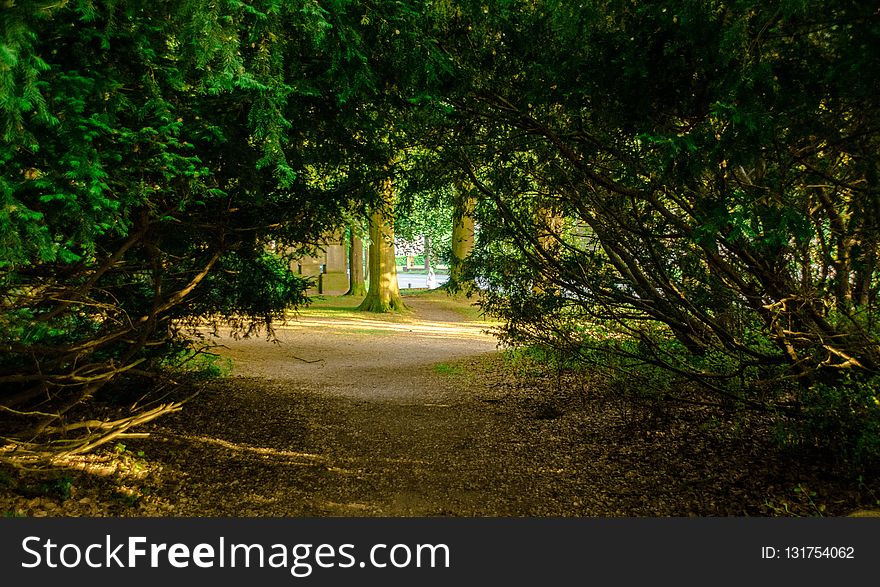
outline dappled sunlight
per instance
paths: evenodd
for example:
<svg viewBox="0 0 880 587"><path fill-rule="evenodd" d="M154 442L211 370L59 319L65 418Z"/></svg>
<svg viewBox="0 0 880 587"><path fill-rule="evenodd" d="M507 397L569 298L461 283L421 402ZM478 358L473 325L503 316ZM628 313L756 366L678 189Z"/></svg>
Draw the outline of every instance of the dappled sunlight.
<svg viewBox="0 0 880 587"><path fill-rule="evenodd" d="M6 517L90 517L114 515L159 516L173 515L174 506L168 498L157 493L156 488L180 473L167 470L161 463L146 459L142 452L129 450L123 443L118 443L112 448L105 448L86 454L55 456L46 468L26 460L13 469L0 469L0 485L13 483L18 487L18 493L6 494L0 493L0 510ZM8 447L0 448L0 452L13 450ZM19 477L24 472L28 473L28 477Z"/></svg>
<svg viewBox="0 0 880 587"><path fill-rule="evenodd" d="M390 322L369 318L321 318L300 316L287 322L286 324L274 327L278 330L296 330L301 329L324 328L336 330L365 329L381 332L394 332L457 338L464 336L482 338L489 338L493 336L487 332L488 324L461 322L457 323L416 320L408 322Z"/></svg>
<svg viewBox="0 0 880 587"><path fill-rule="evenodd" d="M440 338L460 339L464 338L492 339L491 329L496 328L499 323L482 320L474 304L469 300L452 298L443 293L431 293L406 297L407 312L374 313L357 311L351 301L344 298L329 298L318 300L311 306L289 314L285 323L275 327L278 331L315 330L321 331L328 329L340 334L368 334L397 333Z"/></svg>
<svg viewBox="0 0 880 587"><path fill-rule="evenodd" d="M369 459L371 466L382 464L393 466L427 466L431 464L428 460L402 457L368 458L351 458L343 459L349 466L347 467L342 463L331 464L332 460L326 455L267 447L259 447L241 443L230 442L221 438L204 436L188 435L175 435L175 439L219 447L238 453L274 457L279 460L300 461L286 464L307 465L313 465L322 464L327 471L340 474L354 475L363 473L362 469L350 466Z"/></svg>
<svg viewBox="0 0 880 587"><path fill-rule="evenodd" d="M306 462L290 463L292 464L311 465L326 462L326 457L317 454L286 450L282 449L265 447L256 447L245 444L230 442L216 437L196 436L185 435L187 436L177 436L178 439L216 446L239 453L257 454L263 456L270 456L288 460L301 460Z"/></svg>
<svg viewBox="0 0 880 587"><path fill-rule="evenodd" d="M341 503L330 501L323 501L322 506L332 511L337 511L344 512L348 514L358 513L363 514L369 514L377 511L376 507L369 504L357 502L345 503Z"/></svg>
<svg viewBox="0 0 880 587"><path fill-rule="evenodd" d="M463 300L429 299L427 295L410 298L411 310L405 313L385 314L358 312L340 306L352 302L338 299L326 300L327 304L340 305L327 316L308 311L289 316L285 322L274 327L274 337L271 341L226 337L215 351L232 361L234 376L273 378L324 394L363 398L409 401L433 388L427 382L438 375L449 375L435 370L432 365L469 356L478 356L498 350L498 339L488 331L489 324L470 320L460 309L468 304ZM442 377L444 386L453 385L448 377Z"/></svg>

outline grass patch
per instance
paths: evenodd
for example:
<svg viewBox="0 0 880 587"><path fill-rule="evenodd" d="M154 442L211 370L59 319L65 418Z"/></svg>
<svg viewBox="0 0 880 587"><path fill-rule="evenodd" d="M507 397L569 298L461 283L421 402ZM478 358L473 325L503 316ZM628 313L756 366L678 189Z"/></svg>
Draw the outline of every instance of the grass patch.
<svg viewBox="0 0 880 587"><path fill-rule="evenodd" d="M390 312L386 313L377 313L358 311L358 307L364 298L357 296L316 296L311 299L309 306L300 308L293 313L293 317L312 318L322 318L348 320L367 320L394 323L405 323L413 320L405 313Z"/></svg>
<svg viewBox="0 0 880 587"><path fill-rule="evenodd" d="M366 335L388 335L390 330L382 329L360 328L354 328L350 329L341 329L337 331L342 332L347 334Z"/></svg>
<svg viewBox="0 0 880 587"><path fill-rule="evenodd" d="M364 298L349 296L314 296L309 306L298 309L294 315L306 318L321 318L359 320L372 320L393 323L410 323L419 321L418 317L406 312L375 313L358 311L357 308ZM401 290L405 304L407 299L414 298L424 301L428 301L440 308L454 312L465 322L475 322L489 324L494 323L483 315L481 309L475 305L477 298L468 298L462 295L452 297L443 289L428 290L422 289L416 290Z"/></svg>
<svg viewBox="0 0 880 587"><path fill-rule="evenodd" d="M438 363L432 366L435 373L445 376L457 377L465 374L465 369L461 365L446 363Z"/></svg>
<svg viewBox="0 0 880 587"><path fill-rule="evenodd" d="M469 298L462 294L450 296L446 289L439 288L432 290L406 290L405 298L410 297L416 297L421 300L430 301L434 303L441 308L455 312L465 321L489 324L497 323L497 321L491 319L484 315L481 309L476 305L479 300L479 296L473 296Z"/></svg>

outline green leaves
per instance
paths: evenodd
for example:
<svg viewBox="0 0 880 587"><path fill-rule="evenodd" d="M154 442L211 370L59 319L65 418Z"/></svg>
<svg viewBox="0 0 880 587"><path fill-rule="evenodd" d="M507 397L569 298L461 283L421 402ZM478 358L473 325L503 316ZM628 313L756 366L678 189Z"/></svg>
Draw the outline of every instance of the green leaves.
<svg viewBox="0 0 880 587"><path fill-rule="evenodd" d="M135 365L144 370L162 366L162 354L174 351L179 326L205 314L234 318L243 330L279 317L289 306L303 303L306 284L288 270L288 260L265 253L270 240L294 251L338 223L353 199L366 192L374 173L368 162L387 159L387 146L376 140L387 120L363 116L364 93L376 89L370 43L350 24L361 20L360 3L264 0L254 2L193 0L147 4L125 0L102 0L50 4L22 0L0 14L0 322L13 341L26 331L33 334L0 351L0 376L4 394L23 394L37 381L47 410L73 404Z"/></svg>
<svg viewBox="0 0 880 587"><path fill-rule="evenodd" d="M868 89L880 90L875 41L880 33L874 10L859 2L700 2L671 0L651 3L519 3L519 12L480 15L481 3L463 3L463 20L447 15L445 46L463 81L441 98L455 106L445 119L450 129L438 150L459 155L461 168L478 186L480 237L469 267L474 277L488 288L484 300L490 310L507 321L506 336L513 342L545 344L579 356L597 349L625 355L627 368L646 364L699 384L738 405L761 407L786 405L817 381L835 388L847 372L864 382L880 369L880 332L873 300L880 292L880 199L877 194L880 112ZM605 329L605 345L587 335L597 323ZM876 429L877 414L858 421Z"/></svg>

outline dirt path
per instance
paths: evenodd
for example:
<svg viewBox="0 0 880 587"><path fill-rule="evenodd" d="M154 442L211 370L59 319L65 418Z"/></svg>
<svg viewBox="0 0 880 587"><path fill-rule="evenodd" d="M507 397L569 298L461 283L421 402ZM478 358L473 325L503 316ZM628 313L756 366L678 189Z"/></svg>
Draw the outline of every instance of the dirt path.
<svg viewBox="0 0 880 587"><path fill-rule="evenodd" d="M311 314L278 330L279 341L223 339L223 354L235 361L234 376L211 382L182 412L156 421L150 439L130 443L163 472L151 499L167 506L162 515L213 516L462 516L759 515L768 513L768 478L786 488L790 481L774 479L779 459L736 422L719 420L707 433L705 417L667 407L659 414L619 388L603 391L590 388L589 378L561 381L512 373L510 367L501 368L495 339L482 331L486 326L467 322L442 299L414 297L407 300L414 313L404 323L365 317L322 317Z"/></svg>
<svg viewBox="0 0 880 587"><path fill-rule="evenodd" d="M496 340L484 332L485 325L462 322L461 315L435 301L413 297L407 302L413 311L412 322L394 323L371 318L345 319L305 317L277 330L278 343L261 339L223 340L223 355L235 361L234 378L210 384L182 414L161 420L152 431L153 439L139 444L150 458L158 457L182 473L178 515L468 515L515 513L514 503L522 496L511 496L511 509L488 497L498 492L498 424L489 403L462 386L461 368L455 362L469 358L477 361L496 353Z"/></svg>
<svg viewBox="0 0 880 587"><path fill-rule="evenodd" d="M771 444L768 425L752 414L736 414L658 400L632 385L612 385L588 372L555 376L529 362L502 362L494 338L482 332L484 325L463 321L461 309L442 297L418 296L407 299L414 313L407 318L387 319L330 310L305 313L300 320L278 329L278 341L222 339L221 353L235 361L234 375L208 382L184 410L151 423L148 439L126 439L126 447L85 457L80 466L109 473L102 482L94 475L72 475L66 485L53 482L53 498L41 484L28 497L0 494L0 510L19 515L337 516L609 516L812 515L844 512L877 497L855 491L821 465L790 459Z"/></svg>

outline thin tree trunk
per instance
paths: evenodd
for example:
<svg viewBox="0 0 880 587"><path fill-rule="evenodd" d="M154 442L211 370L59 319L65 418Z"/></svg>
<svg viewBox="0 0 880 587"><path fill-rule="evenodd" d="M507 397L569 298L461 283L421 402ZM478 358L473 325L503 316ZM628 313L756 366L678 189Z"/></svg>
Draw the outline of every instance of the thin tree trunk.
<svg viewBox="0 0 880 587"><path fill-rule="evenodd" d="M344 295L358 296L362 296L366 295L365 277L363 247L363 242L356 231L360 228L353 223L350 226L350 241L349 266L350 286L348 292Z"/></svg>
<svg viewBox="0 0 880 587"><path fill-rule="evenodd" d="M430 236L424 234L424 269L429 272L431 268L432 246Z"/></svg>

